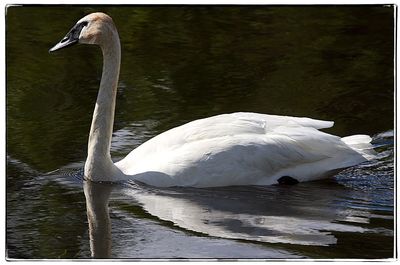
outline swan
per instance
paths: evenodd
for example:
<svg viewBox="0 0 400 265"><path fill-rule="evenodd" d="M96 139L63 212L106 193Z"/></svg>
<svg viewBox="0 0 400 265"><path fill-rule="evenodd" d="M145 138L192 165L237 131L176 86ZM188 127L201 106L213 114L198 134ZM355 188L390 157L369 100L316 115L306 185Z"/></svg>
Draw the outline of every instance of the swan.
<svg viewBox="0 0 400 265"><path fill-rule="evenodd" d="M123 159L115 163L111 159L110 148L113 129L115 105L120 66L121 52L119 36L112 18L106 14L97 12L89 14L78 21L62 40L48 51L53 52L79 43L99 45L103 56L103 65L101 81L93 115L88 142L88 153L84 168L85 178L94 182L104 181L115 182L129 179L160 187L178 186L209 187L240 185L268 185L282 183L293 183L316 180L329 177L341 170L374 158L375 152L370 144L371 138L367 135L355 135L342 138L318 130L333 127L333 122L300 117L294 117L242 112L219 115L193 121L169 130L154 137L133 150Z"/></svg>

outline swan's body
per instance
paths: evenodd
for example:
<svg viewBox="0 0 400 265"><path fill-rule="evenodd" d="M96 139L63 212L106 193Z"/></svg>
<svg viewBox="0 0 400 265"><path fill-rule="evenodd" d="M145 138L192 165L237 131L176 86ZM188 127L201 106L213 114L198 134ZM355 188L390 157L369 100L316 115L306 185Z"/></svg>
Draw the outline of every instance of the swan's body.
<svg viewBox="0 0 400 265"><path fill-rule="evenodd" d="M120 63L120 44L117 31L110 17L101 13L93 13L80 20L61 42L50 50L53 51L78 42L100 45L103 53L103 73L89 137L88 156L85 165L85 176L94 181L115 181L127 179L134 179L155 186L185 186L204 187L238 185L265 185L274 184L282 177L287 176L300 181L307 181L327 177L342 169L358 164L374 157L374 152L370 143L371 137L364 135L359 135L342 138L319 131L318 129L333 127L333 122L310 119L252 113L239 113L225 114L194 121L167 131L149 140L134 150L123 159L115 164L111 161L110 148L114 115L116 92Z"/></svg>
<svg viewBox="0 0 400 265"><path fill-rule="evenodd" d="M124 159L116 163L117 167L125 174L152 185L161 186L193 186L198 187L240 185L263 185L276 184L279 178L283 176L289 176L300 181L313 180L329 176L339 168L345 168L366 161L367 156L361 154L346 143L350 139L360 138L361 142L367 142L371 139L367 136L356 136L345 139L321 132L317 129L331 127L333 122L321 121L305 118L299 118L250 113L235 113L220 115L191 122L163 133L146 142L134 150Z"/></svg>

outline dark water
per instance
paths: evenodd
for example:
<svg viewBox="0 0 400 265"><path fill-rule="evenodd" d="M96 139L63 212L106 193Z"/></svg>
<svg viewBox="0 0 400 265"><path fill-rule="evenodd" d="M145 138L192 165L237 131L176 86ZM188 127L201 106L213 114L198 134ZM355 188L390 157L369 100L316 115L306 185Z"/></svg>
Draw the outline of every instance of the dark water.
<svg viewBox="0 0 400 265"><path fill-rule="evenodd" d="M393 6L227 7L117 7L25 6L8 8L6 20L7 106L7 252L8 258L90 258L92 254L101 257L124 258L257 258L261 259L292 258L393 258L394 225L393 110L394 93L393 74ZM81 170L86 156L87 137L101 73L101 54L98 48L84 46L74 47L49 56L48 49L58 42L78 19L92 11L104 11L112 16L118 28L122 46L122 62L115 121L112 156L117 160L154 135L193 119L234 111L247 111L335 120L335 127L326 131L342 136L360 133L374 135L374 144L381 155L378 159L347 170L327 181L304 183L295 186L231 187L212 189L157 189L132 183L114 185L83 183ZM87 221L86 207L96 213L97 219Z"/></svg>

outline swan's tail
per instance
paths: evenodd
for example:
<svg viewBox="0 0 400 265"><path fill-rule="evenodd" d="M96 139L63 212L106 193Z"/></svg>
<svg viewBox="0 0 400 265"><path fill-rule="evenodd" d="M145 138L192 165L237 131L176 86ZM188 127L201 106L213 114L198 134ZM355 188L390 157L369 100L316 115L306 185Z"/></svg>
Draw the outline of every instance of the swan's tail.
<svg viewBox="0 0 400 265"><path fill-rule="evenodd" d="M372 139L370 136L366 135L352 135L354 136L350 136L341 138L341 139L345 144L349 146L354 150L358 152L361 155L367 160L371 160L375 158L376 158L377 152L373 149L373 145L371 143Z"/></svg>

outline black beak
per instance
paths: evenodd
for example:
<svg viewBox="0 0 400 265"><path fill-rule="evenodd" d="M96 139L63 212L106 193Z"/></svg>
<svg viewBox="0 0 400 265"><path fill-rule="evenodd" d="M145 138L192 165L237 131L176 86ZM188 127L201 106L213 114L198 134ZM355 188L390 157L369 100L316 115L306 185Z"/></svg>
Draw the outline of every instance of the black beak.
<svg viewBox="0 0 400 265"><path fill-rule="evenodd" d="M75 25L66 35L62 40L49 50L49 52L53 52L59 50L73 45L79 42L79 37L82 30L86 25L87 27L88 22L85 21Z"/></svg>

